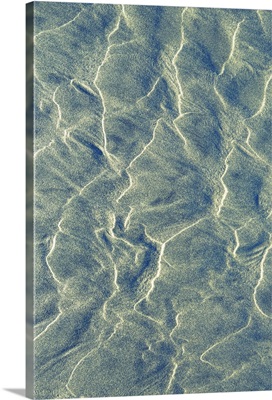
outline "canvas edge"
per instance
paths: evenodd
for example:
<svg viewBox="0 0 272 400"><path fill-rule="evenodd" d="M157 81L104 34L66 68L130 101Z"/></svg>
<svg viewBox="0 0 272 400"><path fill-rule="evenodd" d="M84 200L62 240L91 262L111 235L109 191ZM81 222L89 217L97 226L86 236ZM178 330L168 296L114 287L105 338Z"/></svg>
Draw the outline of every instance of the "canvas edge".
<svg viewBox="0 0 272 400"><path fill-rule="evenodd" d="M34 368L33 329L34 317L33 298L34 294L33 279L34 272L33 269L33 186L33 101L33 42L33 24L34 2L25 4L25 32L26 36L25 40L26 62L25 70L26 108L26 167L26 204L26 255L26 361L26 397L34 399Z"/></svg>

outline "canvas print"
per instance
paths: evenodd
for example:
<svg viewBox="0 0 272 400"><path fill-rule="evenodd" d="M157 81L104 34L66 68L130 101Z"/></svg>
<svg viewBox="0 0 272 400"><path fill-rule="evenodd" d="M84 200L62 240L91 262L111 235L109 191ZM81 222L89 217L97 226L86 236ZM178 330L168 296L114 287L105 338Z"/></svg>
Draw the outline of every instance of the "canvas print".
<svg viewBox="0 0 272 400"><path fill-rule="evenodd" d="M27 260L28 294L27 327L27 395L38 399L123 396L271 390L271 263L272 259L271 114L272 73L271 66L271 11L182 7L43 2L27 4L28 95L27 100L28 213Z"/></svg>

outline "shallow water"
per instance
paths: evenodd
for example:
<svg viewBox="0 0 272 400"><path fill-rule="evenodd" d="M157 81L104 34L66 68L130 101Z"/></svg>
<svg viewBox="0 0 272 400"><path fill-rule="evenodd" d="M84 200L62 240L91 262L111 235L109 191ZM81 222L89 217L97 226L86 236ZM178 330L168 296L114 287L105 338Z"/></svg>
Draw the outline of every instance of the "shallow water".
<svg viewBox="0 0 272 400"><path fill-rule="evenodd" d="M267 11L130 6L37 2L35 6L34 49L35 130L34 153L35 185L35 398L92 397L259 390L271 390L270 342L271 338L271 292L270 285L272 201L271 196L271 12Z"/></svg>

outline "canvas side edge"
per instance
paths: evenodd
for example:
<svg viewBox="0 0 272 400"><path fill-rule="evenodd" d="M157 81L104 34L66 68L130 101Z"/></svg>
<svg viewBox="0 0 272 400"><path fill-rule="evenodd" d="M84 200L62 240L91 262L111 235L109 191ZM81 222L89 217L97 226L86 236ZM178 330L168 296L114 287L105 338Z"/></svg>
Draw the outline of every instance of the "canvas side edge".
<svg viewBox="0 0 272 400"><path fill-rule="evenodd" d="M33 305L33 298L34 294L33 279L34 274L33 267L33 195L33 133L34 129L33 112L33 63L34 59L33 54L33 24L34 2L26 4L26 11L25 15L26 19L26 26L25 30L26 36L26 114L26 397L30 398L34 397L33 391L34 385L34 360L33 337L34 310Z"/></svg>

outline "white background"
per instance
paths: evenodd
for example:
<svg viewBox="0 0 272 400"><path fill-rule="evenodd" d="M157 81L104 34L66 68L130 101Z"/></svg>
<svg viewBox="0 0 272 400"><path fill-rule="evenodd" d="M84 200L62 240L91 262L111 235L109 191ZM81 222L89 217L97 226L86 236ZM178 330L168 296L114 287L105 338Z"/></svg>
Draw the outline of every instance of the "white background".
<svg viewBox="0 0 272 400"><path fill-rule="evenodd" d="M25 0L3 0L1 4L1 18L0 27L1 31L0 92L1 107L0 132L0 158L1 166L0 197L1 223L0 227L1 237L1 278L0 282L1 308L1 322L0 339L1 347L0 358L0 396L1 400L6 400L20 398L15 392L25 387L25 324L25 253L24 246L25 226L24 221L25 215L24 211L25 203L24 199L25 181L25 102L24 98L25 76ZM266 9L272 9L272 2L268 0L182 0L130 1L126 0L125 4L175 5L184 6ZM182 400L238 400L252 399L265 400L271 397L271 392L247 392L243 393L206 394L174 396L147 396L140 399L151 400L157 400L163 397L163 400L176 399L182 397ZM93 2L121 4L122 0L114 1L92 0Z"/></svg>

